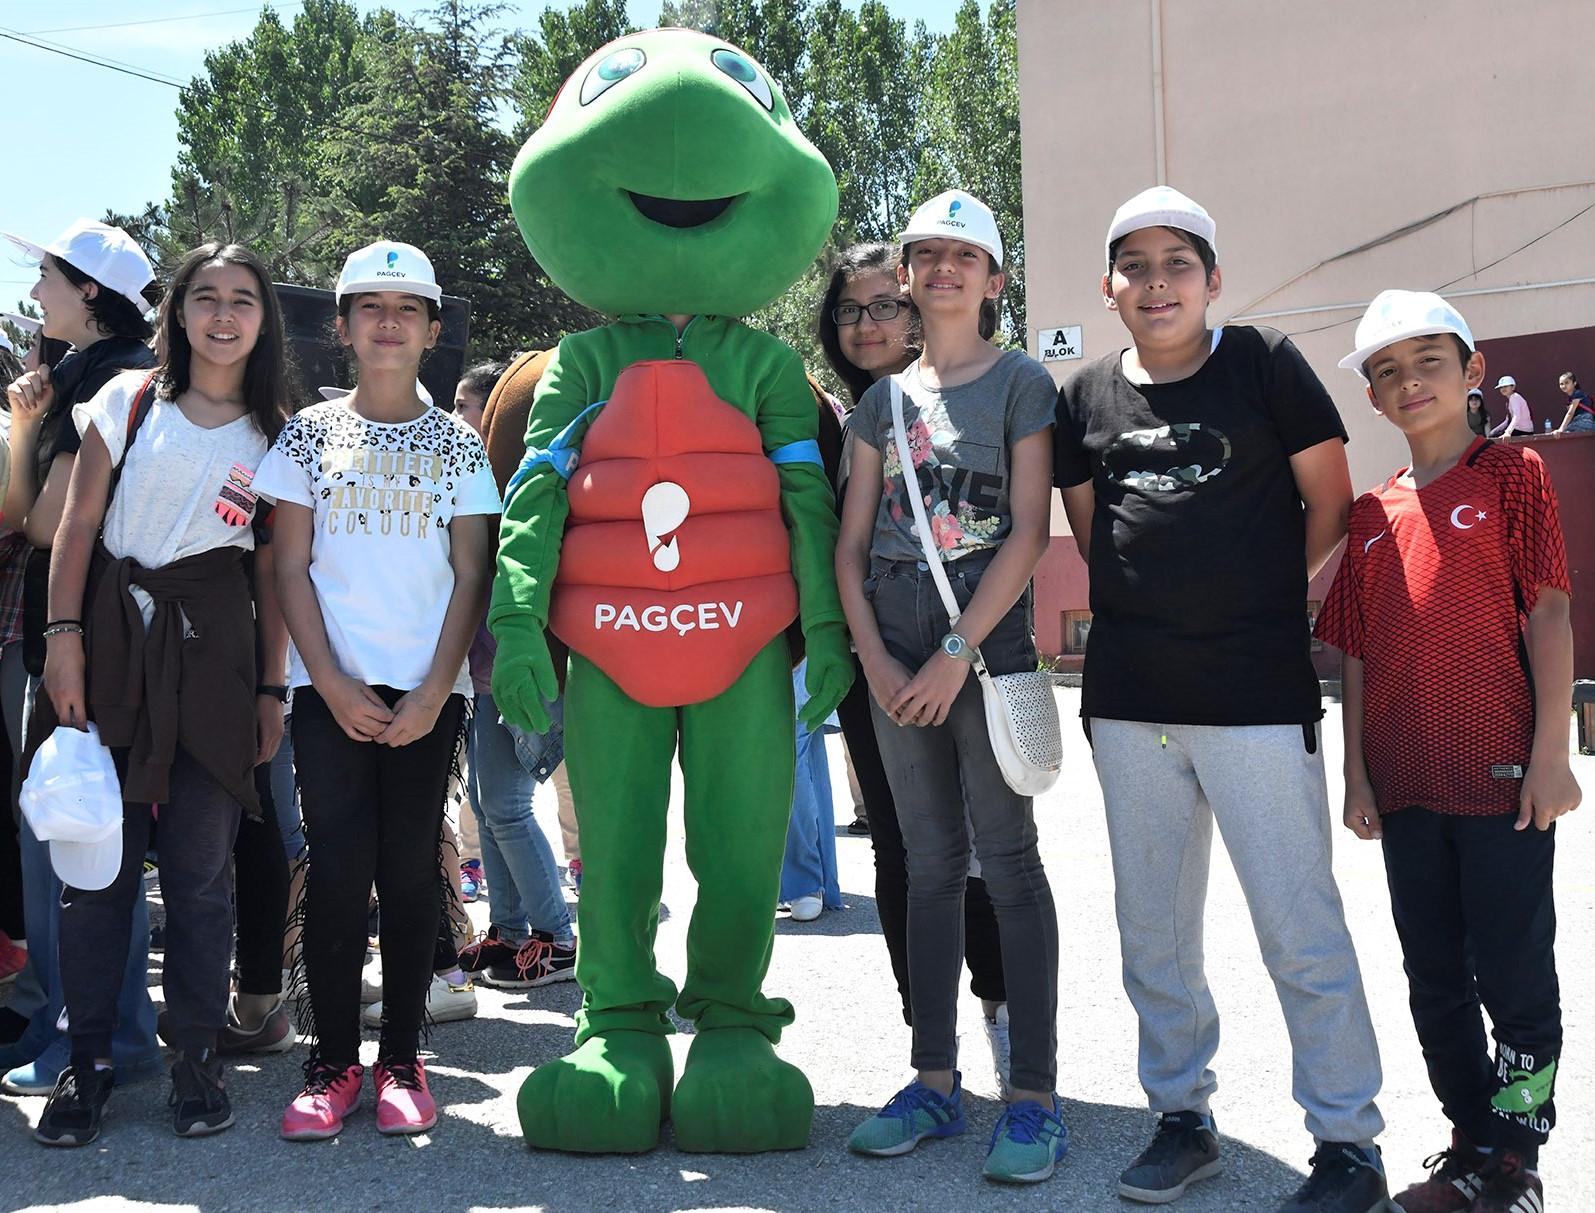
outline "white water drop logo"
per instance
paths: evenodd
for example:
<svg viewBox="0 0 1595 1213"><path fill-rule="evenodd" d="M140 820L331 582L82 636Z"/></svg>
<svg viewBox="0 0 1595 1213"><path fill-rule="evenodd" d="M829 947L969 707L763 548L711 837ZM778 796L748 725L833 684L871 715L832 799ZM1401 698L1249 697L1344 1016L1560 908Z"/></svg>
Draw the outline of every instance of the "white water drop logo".
<svg viewBox="0 0 1595 1213"><path fill-rule="evenodd" d="M680 560L678 541L674 538L664 541L665 536L670 535L680 527L690 513L690 500L685 490L678 484L669 481L655 483L645 494L642 500L642 514L645 531L655 568L663 572L671 572L678 567Z"/></svg>

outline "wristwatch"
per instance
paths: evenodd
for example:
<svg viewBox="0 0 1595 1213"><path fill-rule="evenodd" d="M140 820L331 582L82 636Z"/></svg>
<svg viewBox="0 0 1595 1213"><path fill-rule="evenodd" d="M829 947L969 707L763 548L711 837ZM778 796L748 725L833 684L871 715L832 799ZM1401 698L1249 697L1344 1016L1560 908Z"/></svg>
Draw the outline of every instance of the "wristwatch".
<svg viewBox="0 0 1595 1213"><path fill-rule="evenodd" d="M286 704L288 690L287 686L262 684L257 686L257 696L269 696Z"/></svg>
<svg viewBox="0 0 1595 1213"><path fill-rule="evenodd" d="M978 658L978 649L974 646L970 645L965 638L956 632L949 632L941 641L941 651L948 656L956 660L972 663Z"/></svg>

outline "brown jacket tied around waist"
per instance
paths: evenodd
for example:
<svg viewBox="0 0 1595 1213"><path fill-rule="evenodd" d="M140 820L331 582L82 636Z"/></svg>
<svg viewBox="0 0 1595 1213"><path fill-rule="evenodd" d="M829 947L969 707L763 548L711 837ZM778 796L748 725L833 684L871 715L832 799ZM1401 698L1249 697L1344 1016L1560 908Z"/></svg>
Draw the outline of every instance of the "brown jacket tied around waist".
<svg viewBox="0 0 1595 1213"><path fill-rule="evenodd" d="M130 558L114 559L102 545L96 545L85 594L86 696L89 716L99 727L102 741L114 751L126 750L123 800L136 803L163 803L168 800L170 768L179 745L255 818L261 813L253 775L257 751L255 627L252 592L242 548L224 547L180 559L158 569L145 569ZM59 722L47 695L39 694L29 736L42 741ZM131 587L138 586L154 600L154 614L147 628Z"/></svg>

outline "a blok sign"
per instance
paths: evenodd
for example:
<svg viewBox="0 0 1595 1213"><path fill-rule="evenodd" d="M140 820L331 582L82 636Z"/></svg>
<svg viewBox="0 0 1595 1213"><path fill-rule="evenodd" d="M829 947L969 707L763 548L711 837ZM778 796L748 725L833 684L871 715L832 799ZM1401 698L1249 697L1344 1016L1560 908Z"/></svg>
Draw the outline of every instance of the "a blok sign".
<svg viewBox="0 0 1595 1213"><path fill-rule="evenodd" d="M1083 358L1082 325L1042 328L1038 331L1036 356L1043 364Z"/></svg>

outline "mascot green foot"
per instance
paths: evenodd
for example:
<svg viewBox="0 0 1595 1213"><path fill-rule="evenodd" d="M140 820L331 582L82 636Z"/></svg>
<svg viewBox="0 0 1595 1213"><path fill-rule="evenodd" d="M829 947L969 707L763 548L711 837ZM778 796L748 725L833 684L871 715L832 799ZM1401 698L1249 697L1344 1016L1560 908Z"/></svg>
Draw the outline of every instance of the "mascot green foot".
<svg viewBox="0 0 1595 1213"><path fill-rule="evenodd" d="M674 1069L667 1040L661 1035L639 1031L619 1030L592 1036L571 1054L538 1067L524 1082L518 1094L518 1112L523 1134L531 1147L567 1152L596 1153L643 1153L657 1146L661 1124L669 1115Z"/></svg>
<svg viewBox="0 0 1595 1213"><path fill-rule="evenodd" d="M814 1104L812 1089L803 1072L779 1058L767 1036L753 1028L735 1027L700 1031L691 1047L681 1080L674 1093L673 1128L678 1149L690 1152L750 1153L805 1148L808 1144Z"/></svg>

